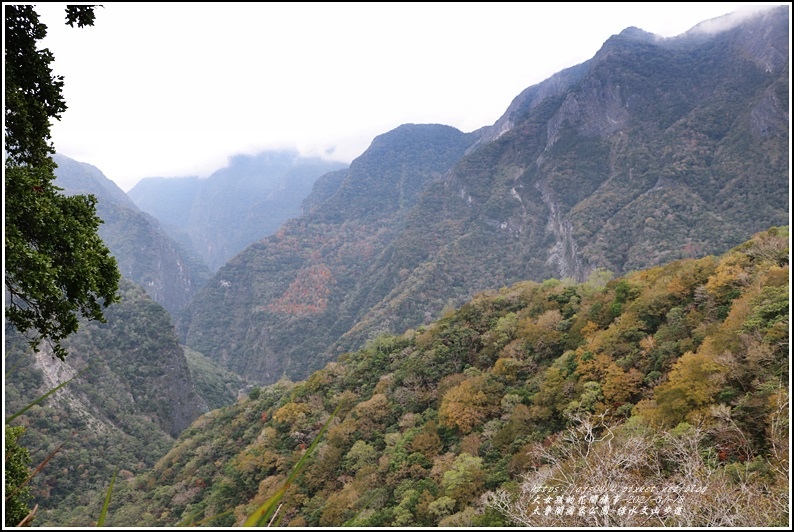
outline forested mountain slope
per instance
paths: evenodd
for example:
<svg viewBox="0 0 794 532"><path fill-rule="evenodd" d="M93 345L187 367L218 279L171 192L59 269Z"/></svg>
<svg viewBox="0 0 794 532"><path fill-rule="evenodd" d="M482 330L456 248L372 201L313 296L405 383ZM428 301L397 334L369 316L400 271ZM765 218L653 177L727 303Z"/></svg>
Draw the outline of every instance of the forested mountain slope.
<svg viewBox="0 0 794 532"><path fill-rule="evenodd" d="M167 235L157 220L141 211L119 187L105 176L94 166L76 161L56 153L53 158L57 165L55 184L63 189L65 195L92 194L97 198L96 213L103 222L99 229L99 234L117 261L121 275L142 286L151 297L174 315L190 300L193 295L210 277L210 272L199 257Z"/></svg>
<svg viewBox="0 0 794 532"><path fill-rule="evenodd" d="M75 378L44 402L36 405L13 422L27 428L22 444L30 449L34 469L62 444L42 472L32 480L32 494L40 507L36 517L36 525L68 525L72 509L82 518L79 508L102 496L104 488L117 467L123 478L145 471L171 446L175 437L201 414L208 410L207 403L198 395L183 351L180 347L168 312L148 296L141 287L123 278L120 287L121 301L105 309L106 323L82 321L78 331L63 342L68 354L64 361L55 359L46 347L32 354L18 334L7 331L5 347L7 375L5 379L5 411L8 416L69 379Z"/></svg>
<svg viewBox="0 0 794 532"><path fill-rule="evenodd" d="M228 368L261 383L272 383L285 374L296 379L382 332L398 333L427 322L482 290L527 279L568 278L581 281L599 267L619 274L683 258L723 252L761 230L789 222L789 7L782 6L756 14L714 34L705 23L678 37L662 40L633 27L609 39L593 58L522 92L495 125L467 135L437 126L403 126L377 138L370 149L352 164L346 175L332 174L307 201L307 213L241 253L220 270L179 317L179 330L186 343Z"/></svg>
<svg viewBox="0 0 794 532"><path fill-rule="evenodd" d="M153 469L121 485L112 502L108 519L115 526L238 525L281 486L326 423L331 424L303 471L287 490L275 522L283 526L738 526L786 526L789 521L788 449L789 231L784 227L768 229L723 255L684 259L610 280L600 270L584 283L551 279L541 282L526 281L480 294L437 321L396 336L384 335L296 383L286 379L255 390L233 405L206 414L194 422Z"/></svg>
<svg viewBox="0 0 794 532"><path fill-rule="evenodd" d="M247 248L219 270L212 282L180 314L178 328L187 345L205 354L221 365L255 382L274 382L284 374L304 374L325 364L328 358L321 355L330 344L351 328L364 309L380 300L386 293L386 287L369 286L365 282L373 262L398 235L405 225L405 219L426 185L446 172L477 137L443 125L404 125L375 139L367 152L353 162L342 180L337 172L318 180L318 191L307 199L309 207L320 195L328 197L308 214L288 221L276 233Z"/></svg>
<svg viewBox="0 0 794 532"><path fill-rule="evenodd" d="M87 370L52 397L15 420L26 427L34 468L63 443L33 484L38 526L89 526L95 522L114 469L120 468L107 524L115 526L238 525L283 484L303 456L307 466L283 499L277 523L294 526L786 526L789 522L788 442L789 322L789 6L780 6L739 21L707 21L682 36L663 40L632 27L611 38L594 57L520 93L496 124L468 134L441 124L405 124L376 138L368 150L348 167L323 174L303 201L301 214L236 255L212 277L149 217L138 210L93 166L57 158L68 193L95 193L106 242L129 280L122 283L122 301L107 308L108 324L86 323L64 344L71 354L63 364L46 352L24 354L24 344L7 331L6 415L83 369ZM627 486L651 505L642 512L620 493L607 501L589 498L603 485ZM535 499L538 485L564 493L562 501ZM182 219L195 205L174 204L173 219ZM247 379L259 385L230 404ZM246 195L242 185L220 199ZM160 300L178 319L172 323Z"/></svg>

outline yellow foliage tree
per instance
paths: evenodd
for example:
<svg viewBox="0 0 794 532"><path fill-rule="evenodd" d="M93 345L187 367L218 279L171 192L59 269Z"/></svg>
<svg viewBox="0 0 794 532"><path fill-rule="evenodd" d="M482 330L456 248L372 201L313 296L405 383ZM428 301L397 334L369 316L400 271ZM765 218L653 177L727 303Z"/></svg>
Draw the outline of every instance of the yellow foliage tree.
<svg viewBox="0 0 794 532"><path fill-rule="evenodd" d="M310 407L305 403L298 403L290 402L276 410L272 417L278 422L293 425L298 425L304 422L307 414L311 411Z"/></svg>
<svg viewBox="0 0 794 532"><path fill-rule="evenodd" d="M671 427L685 420L690 419L704 407L714 403L715 397L725 381L727 367L719 363L707 353L699 353L686 352L675 364L670 372L668 381L657 386L654 391L654 401L642 401L637 407L638 413L650 421L659 425Z"/></svg>
<svg viewBox="0 0 794 532"><path fill-rule="evenodd" d="M457 428L466 435L476 427L480 425L487 419L498 412L501 396L487 393L489 386L487 375L479 375L464 381L451 389L444 394L439 411L439 424L451 428Z"/></svg>

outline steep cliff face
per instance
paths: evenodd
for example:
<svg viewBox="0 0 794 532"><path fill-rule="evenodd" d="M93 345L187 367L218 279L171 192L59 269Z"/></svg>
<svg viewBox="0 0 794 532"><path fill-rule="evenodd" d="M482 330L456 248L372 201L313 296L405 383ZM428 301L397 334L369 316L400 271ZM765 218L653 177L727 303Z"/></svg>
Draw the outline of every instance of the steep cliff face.
<svg viewBox="0 0 794 532"><path fill-rule="evenodd" d="M481 136L477 142L467 151L470 152L485 144L492 142L515 127L516 123L520 121L543 100L563 94L587 72L587 62L576 66L565 69L553 75L542 83L529 87L520 93L511 103L503 115L491 126L483 128Z"/></svg>
<svg viewBox="0 0 794 532"><path fill-rule="evenodd" d="M785 7L744 18L697 29L674 39L660 39L633 27L609 39L594 58L523 92L484 138L492 141L489 148L482 139L447 179L449 192L465 201L473 218L526 242L523 248L545 247L547 264L556 265L554 275L581 278L597 266L619 272L655 264L697 252L716 252L769 225L778 224L787 217L788 73L788 15ZM543 235L527 240L540 220L547 222ZM526 270L534 278L540 271ZM501 205L489 210L488 203Z"/></svg>
<svg viewBox="0 0 794 532"><path fill-rule="evenodd" d="M119 292L121 300L104 310L107 323L81 322L79 330L63 342L68 354L64 361L53 358L45 343L41 351L31 354L25 348L25 343L14 333L6 334L5 349L9 371L5 379L6 415L14 412L69 379L75 378L44 402L26 412L18 421L28 427L26 441L33 454L34 465L40 463L60 444L64 447L47 463L49 474L34 479L33 488L42 502L42 513L68 500L72 507L86 503L80 498L107 482L116 469L139 473L154 464L180 433L208 408L204 400L196 393L184 354L178 342L169 314L137 285L122 278ZM68 517L63 514L58 522L63 523Z"/></svg>
<svg viewBox="0 0 794 532"><path fill-rule="evenodd" d="M159 223L156 219L137 210L119 208L113 205L100 203L97 209L98 214L104 223L99 232L108 247L116 258L122 275L141 285L154 300L161 304L173 315L189 302L196 290L204 284L210 275L208 270L199 259L187 251L162 231Z"/></svg>
<svg viewBox="0 0 794 532"><path fill-rule="evenodd" d="M118 430L130 432L131 417L140 417L152 422L165 434L175 437L203 412L207 411L207 405L196 393L184 355L176 337L167 312L148 297L141 288L122 280L121 302L106 309L107 324L83 323L79 332L68 340L67 357L65 361L56 360L46 348L34 354L34 368L42 371L44 377L42 390L46 391L75 376L77 381L57 393L61 399L98 434ZM86 369L86 375L79 374Z"/></svg>
<svg viewBox="0 0 794 532"><path fill-rule="evenodd" d="M104 221L99 230L99 234L117 261L121 275L141 285L151 297L174 315L183 307L210 276L209 271L199 258L171 238L164 232L156 219L140 211L125 193L93 166L56 154L53 158L58 165L55 185L62 187L64 194L93 194L98 198L97 215Z"/></svg>

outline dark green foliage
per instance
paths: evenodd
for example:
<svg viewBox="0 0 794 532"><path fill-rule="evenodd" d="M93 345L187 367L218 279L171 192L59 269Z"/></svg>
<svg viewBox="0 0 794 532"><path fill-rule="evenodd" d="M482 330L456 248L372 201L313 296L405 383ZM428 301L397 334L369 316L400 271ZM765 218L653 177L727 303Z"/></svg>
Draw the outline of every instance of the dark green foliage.
<svg viewBox="0 0 794 532"><path fill-rule="evenodd" d="M39 19L33 5L4 5L5 23L5 122L5 145L7 164L37 167L47 162L48 156L51 151L49 118L57 118L67 109L62 96L63 80L62 76L53 76L49 65L53 60L53 54L47 49L38 49L37 43L46 36L47 28Z"/></svg>
<svg viewBox="0 0 794 532"><path fill-rule="evenodd" d="M39 167L6 167L6 220L5 243L6 255L5 286L10 296L6 314L9 321L21 332L33 331L31 346L37 346L43 338L50 340L57 356L62 359L65 355L60 342L78 329L78 316L103 321L103 309L115 300L120 275L114 259L97 233L101 221L95 214L95 198L91 196L78 196L68 197L60 195L50 183L52 166L43 164Z"/></svg>
<svg viewBox="0 0 794 532"><path fill-rule="evenodd" d="M19 426L13 427L6 425L5 430L4 466L5 496L5 513L4 526L16 526L30 513L29 502L31 498L30 487L26 485L30 472L28 467L31 461L28 450L20 445L19 441L25 431L25 427Z"/></svg>
<svg viewBox="0 0 794 532"><path fill-rule="evenodd" d="M95 15L94 8L103 6L89 5L68 5L66 8L66 23L73 28L76 23L78 27L93 26L95 19Z"/></svg>
<svg viewBox="0 0 794 532"><path fill-rule="evenodd" d="M77 329L79 317L102 321L104 308L115 300L120 275L115 261L96 232L101 222L95 213L96 198L92 196L64 197L52 183L54 166L50 154L54 151L50 143L50 119L59 117L67 109L62 96L63 79L51 73L52 52L36 45L47 33L32 5L4 5L5 19L5 150L5 289L9 297L5 316L18 331L31 333L30 344L34 348L44 339L49 339L58 358L66 356L60 342ZM68 10L70 24L76 21L81 26L92 23L92 5Z"/></svg>

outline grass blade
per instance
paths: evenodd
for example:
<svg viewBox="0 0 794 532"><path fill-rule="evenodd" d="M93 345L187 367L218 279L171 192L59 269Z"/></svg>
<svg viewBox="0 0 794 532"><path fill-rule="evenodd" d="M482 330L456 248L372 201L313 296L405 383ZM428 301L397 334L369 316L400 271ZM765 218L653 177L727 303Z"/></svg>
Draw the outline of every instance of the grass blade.
<svg viewBox="0 0 794 532"><path fill-rule="evenodd" d="M106 495L102 509L96 526L99 527L104 526L104 524L110 502L115 480L118 472L118 465L111 479Z"/></svg>
<svg viewBox="0 0 794 532"><path fill-rule="evenodd" d="M66 381L53 388L18 411L5 419L5 424L8 424L17 417L21 415L29 409L35 405L41 402L76 378L89 369L90 368L85 368L74 376Z"/></svg>
<svg viewBox="0 0 794 532"><path fill-rule="evenodd" d="M6 495L5 500L7 501L22 489L25 485L31 481L34 476L40 472L40 471L50 460L66 443L62 443L44 459L22 484L21 484L10 494Z"/></svg>
<svg viewBox="0 0 794 532"><path fill-rule="evenodd" d="M27 355L32 352L32 348L28 347L28 348L23 355L19 357L19 359L10 369L6 371L5 376L6 380L10 376L12 372L16 370L24 360ZM5 353L4 358L8 358L9 354Z"/></svg>
<svg viewBox="0 0 794 532"><path fill-rule="evenodd" d="M189 519L179 523L174 526L181 527L196 527L200 526L217 518L219 518L232 513L235 509L231 509L224 512L204 518L198 521L190 521Z"/></svg>
<svg viewBox="0 0 794 532"><path fill-rule="evenodd" d="M31 526L31 524L40 505L36 504L33 509L16 527L27 527Z"/></svg>

